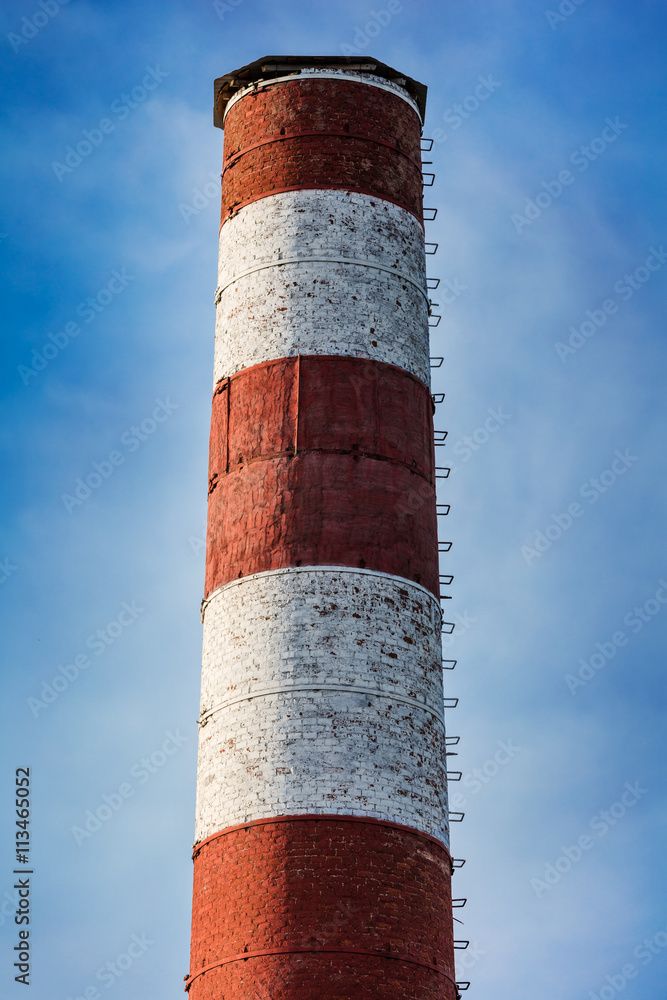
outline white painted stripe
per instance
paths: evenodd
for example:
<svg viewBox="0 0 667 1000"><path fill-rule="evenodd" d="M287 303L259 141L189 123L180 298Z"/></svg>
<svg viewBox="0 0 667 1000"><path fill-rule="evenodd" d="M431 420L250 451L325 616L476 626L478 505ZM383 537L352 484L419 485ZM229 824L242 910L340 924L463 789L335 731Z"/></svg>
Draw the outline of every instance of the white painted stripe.
<svg viewBox="0 0 667 1000"><path fill-rule="evenodd" d="M245 206L222 226L220 236L214 375L215 382L253 364L299 354L344 355L380 361L402 367L430 385L428 310L423 231L418 221L407 211L387 201L357 193L328 189L294 191L271 195Z"/></svg>
<svg viewBox="0 0 667 1000"><path fill-rule="evenodd" d="M227 104L223 120L223 126L230 108L245 96L254 92L258 89L286 82L293 82L297 79L320 78L336 79L349 78L354 82L366 84L392 93L404 100L415 112L422 121L418 106L416 102L403 87L387 79L368 73L343 69L339 70L320 70L314 69L299 69L295 73L271 79L257 81L247 87L236 92Z"/></svg>
<svg viewBox="0 0 667 1000"><path fill-rule="evenodd" d="M445 725L444 714L437 709L429 706L417 699L400 696L390 691L385 691L379 688L363 687L356 685L339 685L328 683L326 684L314 684L284 685L243 695L229 699L223 703L212 708L199 720L199 725L204 725L216 714L240 702L258 698L262 698L277 694L308 691L316 691L370 694L377 697L385 697L429 713Z"/></svg>
<svg viewBox="0 0 667 1000"><path fill-rule="evenodd" d="M440 638L441 610L435 598L421 586L388 574L340 567L301 567L261 573L232 582L210 596L205 618L200 737L196 841L234 824L280 815L313 814L363 815L408 825L447 842L445 742Z"/></svg>
<svg viewBox="0 0 667 1000"><path fill-rule="evenodd" d="M323 263L327 264L342 263L373 268L394 275L402 281L406 281L414 285L424 297L428 303L429 299L427 290L411 277L393 268L353 258L335 257L293 257L272 262L260 264L236 275L223 286L218 288L215 295L215 304L217 305L227 287L242 278L261 270L297 263Z"/></svg>
<svg viewBox="0 0 667 1000"><path fill-rule="evenodd" d="M271 264L285 259L321 255L357 259L389 268L409 276L422 288L426 288L424 240L423 229L413 215L404 208L370 195L333 189L303 189L272 194L246 205L224 223L220 233L218 286L225 286L243 271L263 263Z"/></svg>
<svg viewBox="0 0 667 1000"><path fill-rule="evenodd" d="M403 588L408 587L414 588L422 594L424 598L435 602L436 600L432 592L422 585L411 580L400 576L388 574L375 570L325 564L320 564L315 569L311 566L290 567L264 571L231 581L218 588L210 594L208 598L201 601L202 623L204 622L204 617L207 606L217 595L231 588L242 586L251 580L259 580L265 577L329 571L338 574L350 573L356 575L376 577L382 580L393 580Z"/></svg>

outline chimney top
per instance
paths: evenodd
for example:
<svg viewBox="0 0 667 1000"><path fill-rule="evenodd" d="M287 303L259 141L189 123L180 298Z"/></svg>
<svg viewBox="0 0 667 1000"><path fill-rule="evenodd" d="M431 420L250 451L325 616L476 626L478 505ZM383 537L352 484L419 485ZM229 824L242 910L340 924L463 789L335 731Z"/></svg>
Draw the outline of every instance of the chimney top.
<svg viewBox="0 0 667 1000"><path fill-rule="evenodd" d="M238 91L258 82L291 75L297 75L304 69L343 71L365 73L384 78L407 91L417 105L422 122L424 121L427 90L426 86L371 57L329 56L266 56L219 78L214 81L214 126L224 129L224 115L228 102Z"/></svg>

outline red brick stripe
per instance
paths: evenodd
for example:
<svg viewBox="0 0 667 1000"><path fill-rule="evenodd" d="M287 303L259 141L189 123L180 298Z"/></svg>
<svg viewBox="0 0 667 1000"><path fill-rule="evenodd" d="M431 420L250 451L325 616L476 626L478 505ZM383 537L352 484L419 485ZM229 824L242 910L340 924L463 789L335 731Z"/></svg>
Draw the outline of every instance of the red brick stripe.
<svg viewBox="0 0 667 1000"><path fill-rule="evenodd" d="M201 850L213 840L250 827L264 825L280 823L292 823L299 820L318 821L329 821L333 818L338 822L373 824L399 830L423 837L437 846L446 850L444 844L436 838L422 831L417 830L404 824L400 824L385 820L369 817L335 815L335 817L325 814L297 814L289 816L272 817L235 825L211 835L193 846L193 860L197 857Z"/></svg>
<svg viewBox="0 0 667 1000"><path fill-rule="evenodd" d="M372 569L411 579L439 595L432 416L432 401L428 387L403 370L378 362L346 357L302 356L268 362L242 371L217 385L213 400L210 446L206 595L234 579L259 572L291 566L340 565Z"/></svg>
<svg viewBox="0 0 667 1000"><path fill-rule="evenodd" d="M343 356L298 355L268 361L245 369L218 383L214 391L211 441L212 475L220 474L224 463L226 472L258 460L299 452L348 453L403 465L429 482L433 483L434 465L432 421L433 405L430 391L420 380L400 368L377 361Z"/></svg>
<svg viewBox="0 0 667 1000"><path fill-rule="evenodd" d="M399 149L392 143L365 135L354 134L342 131L330 131L319 130L315 131L302 131L272 136L244 149L230 156L228 160L223 164L223 172L244 155L252 150L274 143L309 136L336 136L347 139L359 139L381 145L396 151L410 160L417 168L421 172L422 165L420 160L415 160L409 153Z"/></svg>
<svg viewBox="0 0 667 1000"><path fill-rule="evenodd" d="M271 983L292 976L288 991L270 993L271 997L311 1000L313 996L344 997L357 979L372 973L379 992L359 995L393 998L454 997L454 958L450 908L450 858L446 849L417 833L382 824L340 822L337 817L312 817L240 827L222 838L210 840L195 862L191 965L188 986L196 1000L238 995L231 988L245 959L253 959L254 970L273 962ZM313 976L330 975L341 991L307 993L306 985ZM390 972L382 969L387 958L394 959ZM260 971L255 971L255 990L261 979ZM434 972L441 986L433 985Z"/></svg>
<svg viewBox="0 0 667 1000"><path fill-rule="evenodd" d="M192 984L198 977L218 967L235 962L262 957L278 955L311 954L329 954L371 957L409 963L427 968L445 977L453 984L456 983L448 973L434 965L408 956L349 948L310 948L290 949L287 948L244 953L214 963L202 969L193 976L189 977L186 982L185 991L189 992Z"/></svg>
<svg viewBox="0 0 667 1000"><path fill-rule="evenodd" d="M287 955L271 955L224 965L212 969L194 983L190 992L191 1000L320 1000L455 1000L459 995L450 976L442 976L423 966L387 961L377 956L348 957L324 953L312 954L298 952Z"/></svg>
<svg viewBox="0 0 667 1000"><path fill-rule="evenodd" d="M303 188L339 188L366 193L395 202L422 220L422 189L419 116L400 97L356 81L313 78L289 81L246 95L231 107L225 122L224 162L228 164L223 175L221 220L251 201L282 191ZM267 141L300 133L297 139L266 146Z"/></svg>

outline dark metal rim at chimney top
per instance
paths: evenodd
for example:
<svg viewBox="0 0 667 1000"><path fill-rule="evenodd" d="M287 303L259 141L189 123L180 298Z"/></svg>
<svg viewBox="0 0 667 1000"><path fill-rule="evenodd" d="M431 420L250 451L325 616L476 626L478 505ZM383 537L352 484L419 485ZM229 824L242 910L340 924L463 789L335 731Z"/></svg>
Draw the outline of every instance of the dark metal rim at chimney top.
<svg viewBox="0 0 667 1000"><path fill-rule="evenodd" d="M323 70L349 70L368 73L384 78L404 88L416 102L422 122L424 122L427 90L426 86L385 64L371 57L361 58L346 56L272 56L264 57L219 78L214 81L214 126L224 128L224 115L227 104L237 91L247 87L256 81L270 79L298 73L303 69L312 68Z"/></svg>

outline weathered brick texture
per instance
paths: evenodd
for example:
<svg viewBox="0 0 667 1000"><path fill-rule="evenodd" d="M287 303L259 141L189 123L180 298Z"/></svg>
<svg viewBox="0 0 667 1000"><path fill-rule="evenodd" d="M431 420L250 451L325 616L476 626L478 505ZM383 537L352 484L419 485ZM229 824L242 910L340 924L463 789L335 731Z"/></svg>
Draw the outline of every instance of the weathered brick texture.
<svg viewBox="0 0 667 1000"><path fill-rule="evenodd" d="M325 69L301 67L299 71L299 79L317 78L323 80L334 78L342 79L346 82L356 81L366 86L372 86L384 91L388 91L403 100L422 121L417 101L399 82L367 71L351 71L349 67L339 68L329 67ZM287 80L294 81L294 76L286 77L281 78L263 79L249 84L235 93L229 100L226 107L225 117L236 103L259 88L267 89L278 86Z"/></svg>
<svg viewBox="0 0 667 1000"><path fill-rule="evenodd" d="M380 957L337 955L311 953L262 957L237 962L214 969L194 981L189 994L195 1000L301 1000L454 1000L457 996L452 977L420 966Z"/></svg>
<svg viewBox="0 0 667 1000"><path fill-rule="evenodd" d="M420 121L415 111L396 95L353 80L295 79L276 86L249 93L230 108L225 123L221 222L244 205L278 191L300 188L341 188L376 195L401 205L421 220L422 216ZM322 133L318 135L298 134L310 132Z"/></svg>
<svg viewBox="0 0 667 1000"><path fill-rule="evenodd" d="M190 988L191 1000L230 1000L245 996L266 996L267 1000L370 997L376 1000L453 1000L454 961L451 922L445 902L450 896L451 857L443 847L413 832L380 824L329 819L305 818L238 828L203 845L195 858L191 977L203 968L226 959L237 959L194 978ZM313 953L242 958L244 954L279 949L313 948ZM317 952L317 948L348 949L341 952Z"/></svg>
<svg viewBox="0 0 667 1000"><path fill-rule="evenodd" d="M211 598L204 609L201 715L231 695L253 691L261 680L265 687L302 680L377 686L401 696L416 699L437 710L442 711L443 683L440 630L442 614L439 604L427 590L405 580L367 570L322 566L284 569L255 575L229 584ZM222 827L234 822L225 817Z"/></svg>
<svg viewBox="0 0 667 1000"><path fill-rule="evenodd" d="M422 227L410 213L386 201L348 191L304 190L270 196L243 209L221 228L220 241L214 373L216 382L243 368L272 359L304 354L340 355L373 359L407 369L428 386L430 382L427 299L424 266L424 238ZM279 263L299 257L299 263ZM314 263L313 257L327 258Z"/></svg>
<svg viewBox="0 0 667 1000"><path fill-rule="evenodd" d="M330 813L373 816L414 827L448 844L445 732L442 722L443 704L439 604L424 588L380 574L323 567L261 574L229 585L215 595L205 610L200 741L196 841L237 823L281 814Z"/></svg>
<svg viewBox="0 0 667 1000"><path fill-rule="evenodd" d="M359 359L299 356L253 367L218 385L213 401L210 448L206 594L234 578L289 565L343 564L380 570L417 581L438 594L437 531L433 498L435 494L432 403L429 391L421 382L397 368Z"/></svg>
<svg viewBox="0 0 667 1000"><path fill-rule="evenodd" d="M376 78L334 58L331 71L308 69L285 80L258 80L231 100L226 114L210 459L207 551L191 963L187 990L198 1000L455 1000L438 552L420 143L423 89L378 63ZM219 81L220 102L257 75L283 71L258 62Z"/></svg>

